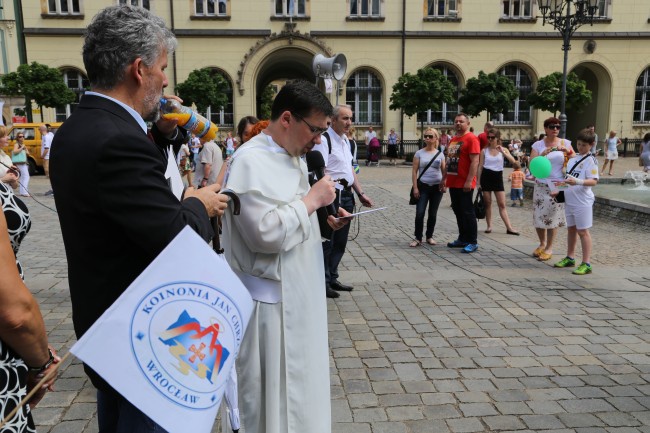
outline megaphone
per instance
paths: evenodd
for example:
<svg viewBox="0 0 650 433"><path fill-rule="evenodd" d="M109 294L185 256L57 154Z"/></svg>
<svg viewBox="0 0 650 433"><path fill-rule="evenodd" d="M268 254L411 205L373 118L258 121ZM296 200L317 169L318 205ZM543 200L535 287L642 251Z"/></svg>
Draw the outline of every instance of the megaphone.
<svg viewBox="0 0 650 433"><path fill-rule="evenodd" d="M313 71L316 77L327 78L333 78L340 81L344 76L347 68L347 62L346 57L342 54L338 54L333 57L326 57L321 54L317 54L313 60Z"/></svg>

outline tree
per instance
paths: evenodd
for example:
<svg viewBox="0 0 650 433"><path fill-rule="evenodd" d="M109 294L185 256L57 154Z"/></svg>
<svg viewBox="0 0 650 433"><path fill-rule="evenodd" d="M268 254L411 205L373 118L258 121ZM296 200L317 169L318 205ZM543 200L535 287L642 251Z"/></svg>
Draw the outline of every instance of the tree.
<svg viewBox="0 0 650 433"><path fill-rule="evenodd" d="M16 72L12 72L0 78L0 94L16 96L24 96L25 100L25 107L29 121L32 121L32 101L38 105L42 113L44 107L58 107L66 105L75 101L77 97L75 93L67 87L59 70L33 61L31 64L23 64L18 67Z"/></svg>
<svg viewBox="0 0 650 433"><path fill-rule="evenodd" d="M275 86L268 84L264 89L260 97L259 111L258 115L260 119L270 119L271 115L271 109L273 101L276 95Z"/></svg>
<svg viewBox="0 0 650 433"><path fill-rule="evenodd" d="M459 99L459 103L465 113L472 117L478 116L481 112L487 111L489 121L492 115L499 113L506 113L511 107L514 101L518 97L519 92L512 80L501 74L494 73L486 74L480 70L478 76L467 81L466 87L461 90L461 95Z"/></svg>
<svg viewBox="0 0 650 433"><path fill-rule="evenodd" d="M195 104L199 112L205 113L208 107L219 108L225 107L228 102L227 93L230 87L228 82L221 73L212 68L207 67L190 72L186 81L177 84L176 89L177 95L183 100L185 105Z"/></svg>
<svg viewBox="0 0 650 433"><path fill-rule="evenodd" d="M528 95L527 100L531 106L543 110L554 113L554 117L561 109L561 97L562 73L555 72L544 77L540 78L535 91ZM579 112L592 101L592 92L587 89L585 81L580 79L575 73L572 72L567 75L566 94L566 110L574 110Z"/></svg>
<svg viewBox="0 0 650 433"><path fill-rule="evenodd" d="M440 70L429 67L418 69L416 74L407 73L401 76L393 87L393 91L390 98L389 110L403 110L404 114L410 117L419 113L423 113L429 110L440 110L443 103L455 103L456 88L443 74ZM422 136L424 128L424 120L421 118L420 127Z"/></svg>

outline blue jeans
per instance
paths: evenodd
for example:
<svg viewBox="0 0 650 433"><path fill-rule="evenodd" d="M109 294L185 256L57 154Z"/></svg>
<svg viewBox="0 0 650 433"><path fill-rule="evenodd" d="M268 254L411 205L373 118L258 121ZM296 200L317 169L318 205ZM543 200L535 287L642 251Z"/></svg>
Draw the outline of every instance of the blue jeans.
<svg viewBox="0 0 650 433"><path fill-rule="evenodd" d="M473 200L473 189L467 192L466 192L461 188L449 188L449 191L453 210L456 217L459 235L458 240L465 243L472 244L477 244L477 222L474 211Z"/></svg>
<svg viewBox="0 0 650 433"><path fill-rule="evenodd" d="M429 185L418 182L418 188L420 195L418 202L416 205L415 228L414 236L418 241L422 241L422 237L424 217L427 206L429 206L426 231L426 239L432 238L434 232L436 221L438 208L444 194L439 190L439 184Z"/></svg>
<svg viewBox="0 0 650 433"><path fill-rule="evenodd" d="M524 196L523 195L523 188L511 188L511 200L514 201L519 200L523 200Z"/></svg>
<svg viewBox="0 0 650 433"><path fill-rule="evenodd" d="M350 228L350 224L347 224L340 229L333 232L331 241L326 241L322 243L323 250L325 277L325 281L327 285L339 278L338 268L339 264L345 252ZM352 213L355 205L354 194L350 191L341 191L339 202L339 206L344 208L348 212Z"/></svg>
<svg viewBox="0 0 650 433"><path fill-rule="evenodd" d="M167 433L166 431L119 394L97 390L97 401L99 433Z"/></svg>

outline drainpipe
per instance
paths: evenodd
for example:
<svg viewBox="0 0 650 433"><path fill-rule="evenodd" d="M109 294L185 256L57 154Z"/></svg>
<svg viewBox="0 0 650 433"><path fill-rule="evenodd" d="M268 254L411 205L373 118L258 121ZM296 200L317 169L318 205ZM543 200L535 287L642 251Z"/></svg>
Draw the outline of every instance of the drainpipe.
<svg viewBox="0 0 650 433"><path fill-rule="evenodd" d="M173 79L174 91L176 91L177 79L177 69L176 52L173 53L172 59ZM169 0L170 10L170 25L172 33L174 33L175 28L174 13L173 0Z"/></svg>
<svg viewBox="0 0 650 433"><path fill-rule="evenodd" d="M20 64L26 64L27 62L26 45L24 33L24 26L22 8L22 0L14 0L14 6L16 26L16 34L18 38L18 48L19 60Z"/></svg>
<svg viewBox="0 0 650 433"><path fill-rule="evenodd" d="M406 24L406 0L402 0L402 21L401 44L401 75L404 75L405 71L405 60ZM403 145L404 136L403 132L404 122L403 118L404 118L403 112L400 108L400 156L404 157L404 143Z"/></svg>

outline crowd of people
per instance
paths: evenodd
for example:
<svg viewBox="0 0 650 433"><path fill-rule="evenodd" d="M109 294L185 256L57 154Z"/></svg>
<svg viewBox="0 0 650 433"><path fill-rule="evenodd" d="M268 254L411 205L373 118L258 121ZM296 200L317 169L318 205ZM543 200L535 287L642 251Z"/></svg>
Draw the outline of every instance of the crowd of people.
<svg viewBox="0 0 650 433"><path fill-rule="evenodd" d="M331 420L326 298L336 298L355 288L339 280L339 266L346 251L350 224L357 200L366 208L375 205L360 183L351 105L332 105L324 94L310 82L295 80L284 85L274 100L269 121L246 116L238 123L235 137L229 131L222 148L212 140L204 142L177 125L177 121L159 118L159 99L168 83L165 73L168 57L176 48L176 38L160 18L141 8L123 5L108 7L97 14L86 31L82 53L91 88L54 137L43 131L45 170L51 180L66 252L75 332L79 339L183 228L189 226L208 243L216 233L211 219L222 217L225 257L250 292L255 306L237 359L239 407L246 432L280 433L300 431L330 433ZM581 240L582 260L574 274L591 274L592 187L598 183L598 163L592 152L598 136L588 128L577 134L577 154L569 140L559 137L560 120L552 116L544 121L544 136L534 143L527 158L518 139L503 144L500 130L488 121L478 138L470 129L470 118L461 112L454 118L454 135L428 127L423 134L425 146L414 154L411 178L415 207L414 237L409 246L434 245L437 213L444 194L449 193L458 233L446 246L470 254L478 251L478 226L473 200L475 193L481 194L486 206L486 234L493 231L492 196L508 235L520 235L510 222L506 205L504 165L507 160L514 168L510 176L512 205L523 205L523 166L538 158L547 158L552 168L548 178L535 179L532 222L540 243L532 253L539 261L550 261L558 228L567 227L567 254L554 268L576 267L577 240ZM0 396L3 419L16 407L18 412L8 423L18 433L35 431L30 411L54 384L55 377L38 383L56 369L61 359L47 341L45 326L36 301L22 281L23 272L16 253L31 225L26 204L11 191L20 185L19 195L29 197L23 135L9 151L6 127L0 126L0 262L0 368L11 385ZM87 365L83 366L96 389L99 430L103 432L160 432L165 431ZM607 140L606 162L612 171L620 141L613 130ZM321 153L323 172L309 172L303 156L309 152ZM395 165L400 137L391 128L388 138L388 159ZM236 216L222 187L235 194L246 211ZM640 159L646 171L650 169L650 136L646 134ZM169 186L183 177L187 186L180 194ZM28 406L17 403L36 387ZM371 127L365 135L366 145L377 138ZM324 222L332 231L326 235L320 228Z"/></svg>

